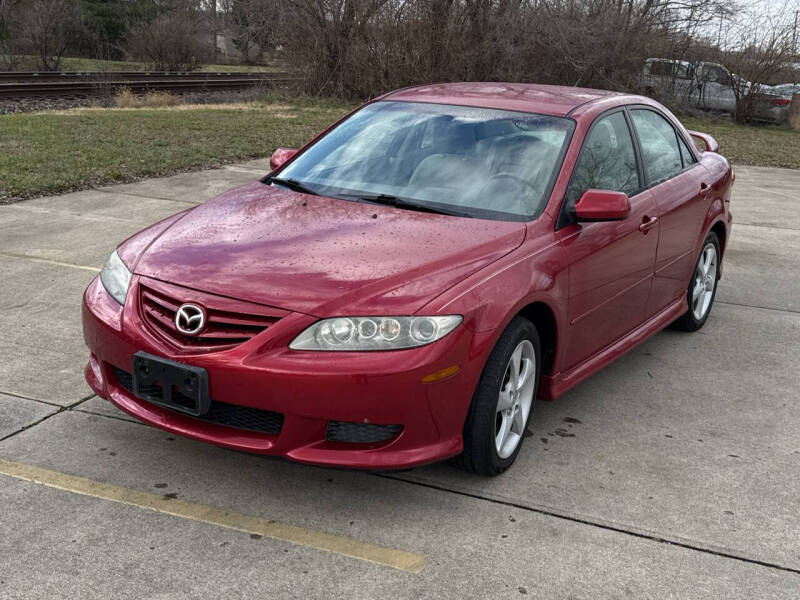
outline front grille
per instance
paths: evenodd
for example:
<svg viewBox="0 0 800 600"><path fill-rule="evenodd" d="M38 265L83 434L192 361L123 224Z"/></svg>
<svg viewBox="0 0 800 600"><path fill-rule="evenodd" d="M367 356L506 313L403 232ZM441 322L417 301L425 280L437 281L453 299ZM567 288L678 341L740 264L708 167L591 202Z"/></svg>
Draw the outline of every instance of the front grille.
<svg viewBox="0 0 800 600"><path fill-rule="evenodd" d="M286 312L273 308L213 295L196 292L179 287L153 281L139 281L139 309L146 326L159 337L182 349L196 350L200 349L219 350L235 346L249 340L279 320ZM175 326L175 315L179 307L186 301L202 306L206 314L206 322L202 330L196 335L185 335Z"/></svg>
<svg viewBox="0 0 800 600"><path fill-rule="evenodd" d="M212 400L210 410L205 414L198 416L191 416L184 413L177 413L187 418L194 419L229 427L262 433L275 435L281 432L284 419L284 415L280 413ZM111 366L117 385L133 395L133 382L131 374L117 367Z"/></svg>
<svg viewBox="0 0 800 600"><path fill-rule="evenodd" d="M221 402L212 401L209 412L199 418L206 421L230 427L270 434L277 434L281 431L284 419L284 415L280 413Z"/></svg>
<svg viewBox="0 0 800 600"><path fill-rule="evenodd" d="M397 435L402 429L402 425L384 425L368 423L360 423L337 421L330 421L327 423L325 439L329 441L333 441L355 443L373 443L386 441Z"/></svg>

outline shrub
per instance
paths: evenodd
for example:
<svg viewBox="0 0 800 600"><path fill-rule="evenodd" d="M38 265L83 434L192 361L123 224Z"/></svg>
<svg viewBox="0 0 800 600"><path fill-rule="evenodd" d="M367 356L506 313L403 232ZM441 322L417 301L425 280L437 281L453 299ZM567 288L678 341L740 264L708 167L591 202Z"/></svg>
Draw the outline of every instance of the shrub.
<svg viewBox="0 0 800 600"><path fill-rule="evenodd" d="M144 107L155 108L168 107L176 105L178 100L176 96L169 92L165 91L148 91L142 96L137 96L128 88L123 87L118 89L114 96L114 103L117 108L139 108Z"/></svg>
<svg viewBox="0 0 800 600"><path fill-rule="evenodd" d="M136 98L132 91L128 88L124 87L117 90L114 96L114 102L116 107L121 108L131 108L136 106Z"/></svg>
<svg viewBox="0 0 800 600"><path fill-rule="evenodd" d="M167 107L177 105L177 98L172 93L164 91L148 91L143 97L140 105L147 107Z"/></svg>

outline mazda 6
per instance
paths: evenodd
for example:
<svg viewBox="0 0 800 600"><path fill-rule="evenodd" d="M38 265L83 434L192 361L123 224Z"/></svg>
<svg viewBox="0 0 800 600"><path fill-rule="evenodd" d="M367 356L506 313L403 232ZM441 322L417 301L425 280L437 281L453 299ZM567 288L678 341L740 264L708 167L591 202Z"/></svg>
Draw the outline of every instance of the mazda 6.
<svg viewBox="0 0 800 600"><path fill-rule="evenodd" d="M711 136L686 130L666 108L645 97L595 90L524 84L458 83L414 87L386 94L353 111L300 149L277 149L266 176L152 225L120 244L83 295L83 327L90 354L85 373L91 389L133 417L169 432L232 449L321 465L370 469L406 468L445 459L468 471L493 476L509 468L521 451L536 399L553 400L661 329L700 330L710 315L731 230L730 197L734 173Z"/></svg>

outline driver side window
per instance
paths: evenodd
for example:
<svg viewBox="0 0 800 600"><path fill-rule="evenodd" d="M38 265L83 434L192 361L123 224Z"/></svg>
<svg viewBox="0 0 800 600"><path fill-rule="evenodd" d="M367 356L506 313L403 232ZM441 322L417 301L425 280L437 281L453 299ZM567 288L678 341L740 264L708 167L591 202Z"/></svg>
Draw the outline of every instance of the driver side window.
<svg viewBox="0 0 800 600"><path fill-rule="evenodd" d="M722 68L715 66L706 66L706 77L707 81L713 82L729 88L733 83L730 75Z"/></svg>
<svg viewBox="0 0 800 600"><path fill-rule="evenodd" d="M623 111L619 111L602 118L594 124L585 141L571 178L566 194L567 206L571 208L588 188L623 192L632 197L641 189L632 139Z"/></svg>

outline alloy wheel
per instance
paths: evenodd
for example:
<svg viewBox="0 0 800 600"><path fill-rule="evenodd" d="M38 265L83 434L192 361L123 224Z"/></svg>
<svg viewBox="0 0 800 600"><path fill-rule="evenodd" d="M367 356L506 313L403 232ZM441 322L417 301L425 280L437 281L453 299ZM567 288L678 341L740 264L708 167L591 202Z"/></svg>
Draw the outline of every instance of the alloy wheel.
<svg viewBox="0 0 800 600"><path fill-rule="evenodd" d="M499 393L496 409L495 428L495 446L498 456L502 459L507 458L513 454L522 439L532 404L536 381L536 358L534 348L531 342L526 339L519 343L512 354L507 365Z"/></svg>
<svg viewBox="0 0 800 600"><path fill-rule="evenodd" d="M708 311L712 301L717 280L717 252L714 244L707 243L702 252L695 271L694 284L692 291L692 309L695 319L701 321L705 316Z"/></svg>

